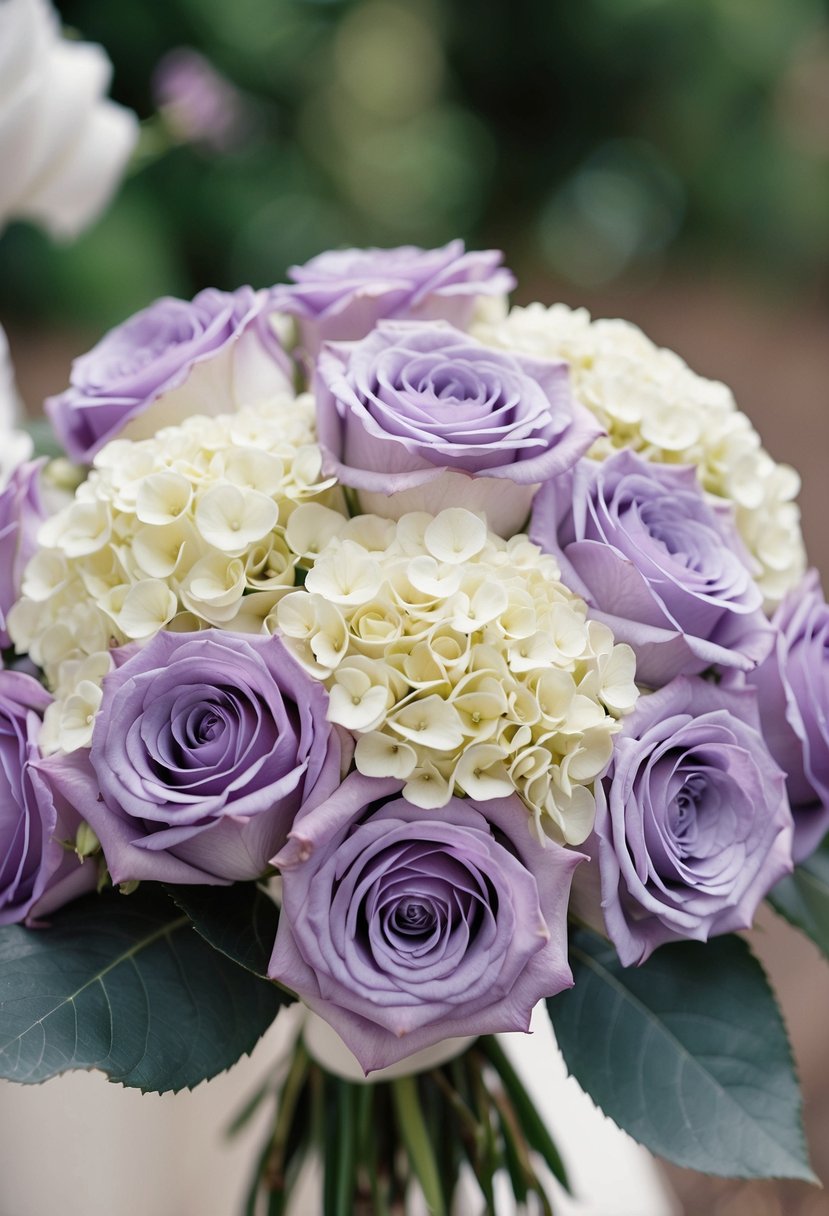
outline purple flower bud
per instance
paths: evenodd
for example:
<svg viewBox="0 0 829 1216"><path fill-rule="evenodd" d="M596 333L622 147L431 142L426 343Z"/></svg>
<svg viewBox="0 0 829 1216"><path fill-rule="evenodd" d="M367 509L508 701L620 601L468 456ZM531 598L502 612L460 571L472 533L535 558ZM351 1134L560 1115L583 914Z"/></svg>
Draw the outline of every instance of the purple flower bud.
<svg viewBox="0 0 829 1216"><path fill-rule="evenodd" d="M250 116L242 94L233 84L218 72L208 59L193 48L181 47L168 52L157 65L153 77L153 90L157 104L174 135L182 141L199 144L220 153L229 151L243 139L250 126Z"/></svg>

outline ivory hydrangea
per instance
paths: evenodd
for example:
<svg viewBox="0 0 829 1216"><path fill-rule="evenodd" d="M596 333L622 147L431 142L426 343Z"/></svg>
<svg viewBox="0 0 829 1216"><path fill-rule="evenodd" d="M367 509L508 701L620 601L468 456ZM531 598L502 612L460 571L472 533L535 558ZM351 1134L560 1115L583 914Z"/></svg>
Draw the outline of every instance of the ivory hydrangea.
<svg viewBox="0 0 829 1216"><path fill-rule="evenodd" d="M56 700L47 712L41 743L47 752L88 746L112 647L147 640L160 630L193 630L208 626L258 633L277 599L293 587L301 558L285 542L285 528L299 502L340 503L332 479L322 479L320 452L314 441L313 402L310 395L286 396L273 402L217 417L194 416L143 441L115 440L100 450L88 479L78 488L74 500L40 528L40 549L25 570L21 598L8 616L13 643L42 667Z"/></svg>
<svg viewBox="0 0 829 1216"><path fill-rule="evenodd" d="M537 356L565 359L570 365L575 398L592 411L607 432L587 453L598 460L627 447L654 461L695 465L704 490L734 503L738 530L758 564L757 581L771 610L800 579L805 568L805 553L796 498L801 484L796 471L771 459L746 415L739 411L727 385L696 376L676 353L656 346L639 328L621 320L592 320L586 310L536 304L513 308L506 319L473 327L475 337L499 348Z"/></svg>
<svg viewBox="0 0 829 1216"><path fill-rule="evenodd" d="M459 792L482 802L518 791L540 830L573 845L585 840L592 827L595 807L592 786L609 764L619 717L635 705L634 660L630 647L616 644L608 627L587 619L586 605L560 582L558 564L521 534L507 541L489 532L481 518L462 508L404 515L397 523L369 515L347 520L318 505L298 506L288 523L284 539L300 561L315 558L303 588L281 597L267 623L279 630L300 662L329 688L329 718L358 736L354 762L362 775L405 780L404 797L421 808L440 808Z"/></svg>

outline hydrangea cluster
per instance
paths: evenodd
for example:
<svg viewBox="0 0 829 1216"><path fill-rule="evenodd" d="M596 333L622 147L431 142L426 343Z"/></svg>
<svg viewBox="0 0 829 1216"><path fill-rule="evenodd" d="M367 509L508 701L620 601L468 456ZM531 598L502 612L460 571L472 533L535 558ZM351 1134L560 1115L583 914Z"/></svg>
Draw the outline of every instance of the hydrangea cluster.
<svg viewBox="0 0 829 1216"><path fill-rule="evenodd" d="M568 361L575 397L595 415L608 434L595 442L588 455L600 460L620 449L632 449L653 462L695 465L704 490L734 503L737 525L745 545L758 563L757 582L770 609L801 579L806 562L796 497L801 484L795 470L775 462L765 450L748 417L738 410L728 386L694 374L676 353L656 346L638 327L621 320L591 320L587 310L534 304L512 309L505 320L476 326L472 331L482 341L507 350Z"/></svg>
<svg viewBox="0 0 829 1216"><path fill-rule="evenodd" d="M609 628L587 618L587 605L560 582L558 563L520 534L507 541L488 531L482 518L462 508L448 508L437 515L411 513L394 522L367 515L348 520L319 506L297 507L286 529L286 541L298 560L308 561L324 539L302 589L285 595L277 604L272 619L303 667L329 687L329 717L357 736L355 767L366 776L404 780L403 797L424 809L443 808L459 792L482 802L518 791L539 829L570 845L582 842L591 831L595 808L592 786L610 762L618 720L637 700L632 649L615 643Z"/></svg>
<svg viewBox="0 0 829 1216"><path fill-rule="evenodd" d="M101 681L111 667L111 648L148 640L160 630L189 631L209 626L256 633L279 596L294 586L299 558L285 543L285 528L298 504L310 501L338 502L331 480L322 478L320 452L314 441L313 399L306 394L216 417L194 416L143 441L114 440L103 448L72 503L45 522L39 534L40 548L25 571L22 597L9 614L9 631L15 644L41 666L56 698L46 715L41 745L46 752L88 747L101 697Z"/></svg>

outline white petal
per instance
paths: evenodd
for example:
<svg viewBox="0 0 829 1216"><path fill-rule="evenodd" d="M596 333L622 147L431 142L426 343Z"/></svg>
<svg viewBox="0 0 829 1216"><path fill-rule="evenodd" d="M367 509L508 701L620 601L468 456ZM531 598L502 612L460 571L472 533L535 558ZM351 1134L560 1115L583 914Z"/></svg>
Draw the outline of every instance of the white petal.
<svg viewBox="0 0 829 1216"><path fill-rule="evenodd" d="M171 620L178 610L177 597L165 583L156 579L147 579L136 583L129 589L117 618L118 625L128 637L138 640L151 637Z"/></svg>
<svg viewBox="0 0 829 1216"><path fill-rule="evenodd" d="M450 508L441 512L425 529L424 541L429 553L439 561L454 565L467 562L484 548L487 538L486 524L481 518L462 508Z"/></svg>
<svg viewBox="0 0 829 1216"><path fill-rule="evenodd" d="M192 486L188 479L173 471L162 471L142 478L137 493L135 510L137 518L145 524L162 525L173 523L188 510L192 497Z"/></svg>
<svg viewBox="0 0 829 1216"><path fill-rule="evenodd" d="M241 554L246 548L271 532L278 520L278 507L273 500L255 490L243 490L226 482L212 487L199 498L195 512L195 524L200 534L207 543L229 554Z"/></svg>
<svg viewBox="0 0 829 1216"><path fill-rule="evenodd" d="M467 749L457 764L454 776L456 781L469 797L482 801L494 798L504 797L514 792L514 786L503 763L505 757L502 749L496 745L481 744Z"/></svg>
<svg viewBox="0 0 829 1216"><path fill-rule="evenodd" d="M425 747L444 752L451 752L462 745L464 736L459 716L452 706L437 696L431 695L412 702L397 712L389 721L389 726L397 733L421 747Z"/></svg>
<svg viewBox="0 0 829 1216"><path fill-rule="evenodd" d="M303 557L313 557L322 551L331 539L341 534L347 523L346 519L337 512L318 504L311 503L298 506L288 521L285 534L287 543L293 551Z"/></svg>
<svg viewBox="0 0 829 1216"><path fill-rule="evenodd" d="M410 777L415 767L417 759L415 750L406 743L378 731L374 731L360 736L357 741L354 757L357 770L364 775L375 777L394 777L400 780L405 780Z"/></svg>
<svg viewBox="0 0 829 1216"><path fill-rule="evenodd" d="M411 803L425 810L438 809L446 805L452 796L452 786L434 764L421 762L419 767L413 771L402 792L404 798Z"/></svg>

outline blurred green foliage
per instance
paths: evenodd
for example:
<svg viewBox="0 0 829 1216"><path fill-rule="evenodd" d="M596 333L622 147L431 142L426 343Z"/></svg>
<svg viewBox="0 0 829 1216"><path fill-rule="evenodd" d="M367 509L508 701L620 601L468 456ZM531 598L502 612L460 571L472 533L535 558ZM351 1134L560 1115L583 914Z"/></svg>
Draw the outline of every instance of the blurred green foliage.
<svg viewBox="0 0 829 1216"><path fill-rule="evenodd" d="M57 0L65 23L106 47L115 65L114 96L150 119L156 108L151 84L157 64L172 47L193 46L239 91L245 120L230 146L180 142L133 174L104 220L73 247L57 248L35 230L18 225L4 236L0 304L9 315L110 323L164 292L187 295L204 285L264 284L284 277L285 267L340 244L436 244L461 234L473 245L498 244L516 269L552 273L584 287L652 276L669 255L737 262L777 283L825 287L829 265L829 7L821 0L382 0ZM148 154L165 132L156 119L145 135Z"/></svg>

